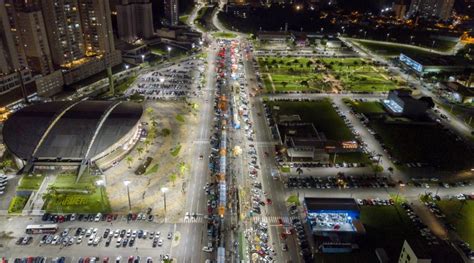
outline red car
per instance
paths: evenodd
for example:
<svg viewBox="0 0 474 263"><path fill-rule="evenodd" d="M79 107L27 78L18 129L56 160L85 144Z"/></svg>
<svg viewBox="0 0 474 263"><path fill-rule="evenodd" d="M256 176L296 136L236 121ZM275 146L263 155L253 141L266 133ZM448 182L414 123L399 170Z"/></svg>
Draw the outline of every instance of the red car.
<svg viewBox="0 0 474 263"><path fill-rule="evenodd" d="M278 222L279 225L283 225L284 223L282 219L280 218L279 217Z"/></svg>
<svg viewBox="0 0 474 263"><path fill-rule="evenodd" d="M280 235L280 239L282 240L286 240L287 236L285 233L281 233Z"/></svg>
<svg viewBox="0 0 474 263"><path fill-rule="evenodd" d="M271 205L272 204L272 200L268 198L267 197L267 201L266 199L268 205Z"/></svg>
<svg viewBox="0 0 474 263"><path fill-rule="evenodd" d="M109 259L110 258L107 257L103 258L103 263L108 263Z"/></svg>
<svg viewBox="0 0 474 263"><path fill-rule="evenodd" d="M107 222L111 222L113 218L114 217L110 214L108 214L106 218Z"/></svg>
<svg viewBox="0 0 474 263"><path fill-rule="evenodd" d="M137 218L137 214L133 213L135 214L132 214L132 220L136 220Z"/></svg>

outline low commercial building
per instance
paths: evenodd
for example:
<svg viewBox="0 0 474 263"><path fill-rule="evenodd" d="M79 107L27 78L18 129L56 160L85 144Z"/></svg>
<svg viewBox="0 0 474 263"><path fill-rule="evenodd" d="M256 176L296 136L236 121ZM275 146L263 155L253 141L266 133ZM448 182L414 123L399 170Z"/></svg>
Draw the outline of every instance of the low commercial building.
<svg viewBox="0 0 474 263"><path fill-rule="evenodd" d="M364 226L360 221L360 210L356 201L352 198L304 198L303 205L307 222L312 233L318 242L319 248L323 253L348 253L358 247L355 241L356 236L366 233Z"/></svg>
<svg viewBox="0 0 474 263"><path fill-rule="evenodd" d="M307 123L299 121L299 115L291 116L281 115L277 123L276 128L282 146L286 149L286 153L292 162L298 160L324 162L329 161L329 154L332 153L355 152L360 150L358 143L355 141L339 141L327 139L324 133L318 131L315 127L313 123Z"/></svg>
<svg viewBox="0 0 474 263"><path fill-rule="evenodd" d="M462 57L456 56L446 56L438 55L434 54L429 56L425 55L409 55L401 53L399 57L400 62L409 69L415 72L420 75L423 75L429 73L440 73L444 72L461 73L468 69L474 69L474 64Z"/></svg>
<svg viewBox="0 0 474 263"><path fill-rule="evenodd" d="M473 103L474 101L474 88L469 88L463 85L458 82L440 82L439 84L439 88L442 89L447 98L455 102L460 103Z"/></svg>
<svg viewBox="0 0 474 263"><path fill-rule="evenodd" d="M64 82L65 85L70 85L76 82L80 81L100 72L105 70L109 66L113 67L122 63L122 58L120 50L114 50L109 53L101 56L83 58L83 59L77 61L73 64L68 65L68 67L63 68L63 72Z"/></svg>
<svg viewBox="0 0 474 263"><path fill-rule="evenodd" d="M429 108L433 108L434 104L431 98L427 97L423 97L419 99L416 99L411 96L411 91L404 89L398 89L396 90L391 90L388 95L387 99L383 101L384 108L392 115L396 116L417 117L423 116Z"/></svg>
<svg viewBox="0 0 474 263"><path fill-rule="evenodd" d="M273 43L284 44L288 41L292 39L292 35L290 32L284 31L260 31L262 32L258 32L256 37L258 41L263 42Z"/></svg>

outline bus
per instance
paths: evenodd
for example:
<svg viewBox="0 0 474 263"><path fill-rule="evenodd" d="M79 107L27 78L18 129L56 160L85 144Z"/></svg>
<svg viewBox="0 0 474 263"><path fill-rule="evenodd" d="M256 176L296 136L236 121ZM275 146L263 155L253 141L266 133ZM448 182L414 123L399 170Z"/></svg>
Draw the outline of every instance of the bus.
<svg viewBox="0 0 474 263"><path fill-rule="evenodd" d="M58 225L56 224L42 224L38 225L28 225L26 228L26 234L35 234L52 233L56 233L58 229Z"/></svg>

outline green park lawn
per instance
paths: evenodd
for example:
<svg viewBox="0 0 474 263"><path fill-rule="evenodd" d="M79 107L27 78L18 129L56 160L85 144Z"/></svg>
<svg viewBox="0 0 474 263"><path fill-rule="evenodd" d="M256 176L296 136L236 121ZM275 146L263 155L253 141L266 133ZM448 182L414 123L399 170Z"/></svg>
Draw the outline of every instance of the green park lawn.
<svg viewBox="0 0 474 263"><path fill-rule="evenodd" d="M455 200L443 200L436 203L440 206L440 208L446 216L447 221L451 223L455 226L457 234L465 241L469 243L472 249L474 249L474 201L466 201L463 205L461 201Z"/></svg>
<svg viewBox="0 0 474 263"><path fill-rule="evenodd" d="M330 99L322 99L317 101L273 101L267 102L271 109L274 106L279 106L279 110L273 110L273 113L279 115L299 115L303 122L312 122L318 131L324 133L328 139L337 140L353 140L354 136L332 106Z"/></svg>
<svg viewBox="0 0 474 263"><path fill-rule="evenodd" d="M321 58L317 59L290 57L261 57L257 59L261 72L270 74L272 78L264 77L265 86L267 91L273 91L272 80L276 92L295 91L307 91L311 90L318 91L327 91L332 89L323 79L324 72L333 75L335 79L339 79L346 90L361 92L382 91L386 91L397 88L397 80L390 79L385 69L368 62L360 58ZM326 70L322 70L323 64ZM320 68L316 71L316 65Z"/></svg>
<svg viewBox="0 0 474 263"><path fill-rule="evenodd" d="M461 141L456 141L453 137L442 130L439 126L433 125L418 125L411 123L386 123L382 120L372 120L369 124L373 129L379 135L393 157L403 163L421 163L444 170L458 170L471 168L474 157L474 153ZM458 157L463 155L463 159Z"/></svg>
<svg viewBox="0 0 474 263"><path fill-rule="evenodd" d="M365 102L350 100L345 100L345 102L349 104L354 111L358 113L369 114L385 113L383 106L380 102L370 101L372 102Z"/></svg>
<svg viewBox="0 0 474 263"><path fill-rule="evenodd" d="M76 213L87 213L110 212L111 210L105 189L96 185L97 177L86 174L84 174L76 184L76 175L59 175L53 183L48 186L48 193L42 197L46 199L44 209L49 212Z"/></svg>
<svg viewBox="0 0 474 263"><path fill-rule="evenodd" d="M11 201L8 209L8 213L21 213L27 202L29 198L29 196L19 196L17 195L13 197Z"/></svg>
<svg viewBox="0 0 474 263"><path fill-rule="evenodd" d="M38 190L42 183L44 179L44 176L30 175L24 175L20 180L17 190Z"/></svg>
<svg viewBox="0 0 474 263"><path fill-rule="evenodd" d="M214 32L216 33L212 33L212 37L213 36L217 38L235 38L238 36L234 33L228 32Z"/></svg>
<svg viewBox="0 0 474 263"><path fill-rule="evenodd" d="M455 140L453 136L443 131L441 127L433 123L428 123L425 125L419 125L408 119L399 122L388 119L373 118L368 124L376 133L391 155L397 160L403 163L419 163L426 164L445 170L470 169L474 158L474 152L467 147L464 142ZM383 106L378 102L366 102L352 101L352 105L355 112L367 114L368 116L372 113L384 113ZM462 155L466 158L457 158Z"/></svg>
<svg viewBox="0 0 474 263"><path fill-rule="evenodd" d="M415 46L414 47L410 47L387 43L376 43L368 41L360 40L356 40L354 41L369 50L379 55L389 57L393 57L398 56L402 53L410 55L421 55L426 56L432 54L432 53L420 49Z"/></svg>

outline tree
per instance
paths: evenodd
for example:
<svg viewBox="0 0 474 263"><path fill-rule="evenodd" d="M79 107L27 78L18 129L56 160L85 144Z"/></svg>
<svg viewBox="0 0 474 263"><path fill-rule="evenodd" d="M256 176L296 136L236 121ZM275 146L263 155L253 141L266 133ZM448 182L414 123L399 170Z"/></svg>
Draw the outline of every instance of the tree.
<svg viewBox="0 0 474 263"><path fill-rule="evenodd" d="M133 161L133 157L129 155L130 156L127 156L126 160L128 164L128 168L131 168L131 164Z"/></svg>
<svg viewBox="0 0 474 263"><path fill-rule="evenodd" d="M153 108L149 107L146 109L146 113L151 116L154 112Z"/></svg>
<svg viewBox="0 0 474 263"><path fill-rule="evenodd" d="M384 169L383 166L379 165L380 164L376 164L372 166L372 170L373 170L375 176L377 176L378 173L382 173Z"/></svg>
<svg viewBox="0 0 474 263"><path fill-rule="evenodd" d="M138 147L137 150L139 157L140 160L141 158L141 154L142 154L144 150L143 147Z"/></svg>
<svg viewBox="0 0 474 263"><path fill-rule="evenodd" d="M181 175L184 175L189 169L188 165L184 162L180 162L179 164L178 162L178 170L179 170Z"/></svg>
<svg viewBox="0 0 474 263"><path fill-rule="evenodd" d="M307 89L309 86L309 84L307 80L304 80L300 82L301 87L302 86L305 86Z"/></svg>
<svg viewBox="0 0 474 263"><path fill-rule="evenodd" d="M172 173L169 177L170 182L172 182L174 188L175 184L175 183L177 179L177 175L174 173Z"/></svg>
<svg viewBox="0 0 474 263"><path fill-rule="evenodd" d="M148 139L147 139L144 141L145 151L148 152L148 149L151 143L152 142Z"/></svg>

